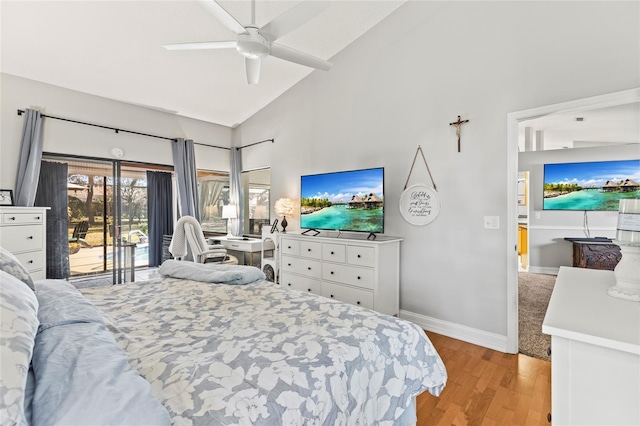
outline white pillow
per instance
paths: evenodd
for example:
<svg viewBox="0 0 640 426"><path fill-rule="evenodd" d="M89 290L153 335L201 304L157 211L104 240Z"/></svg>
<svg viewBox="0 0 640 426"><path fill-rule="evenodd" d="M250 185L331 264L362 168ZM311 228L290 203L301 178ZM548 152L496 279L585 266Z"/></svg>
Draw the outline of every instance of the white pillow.
<svg viewBox="0 0 640 426"><path fill-rule="evenodd" d="M34 346L35 338L39 323L37 316L38 302L35 293L23 282L4 271L0 271L0 360L0 421L1 425L13 425L25 423L24 400L27 377Z"/></svg>

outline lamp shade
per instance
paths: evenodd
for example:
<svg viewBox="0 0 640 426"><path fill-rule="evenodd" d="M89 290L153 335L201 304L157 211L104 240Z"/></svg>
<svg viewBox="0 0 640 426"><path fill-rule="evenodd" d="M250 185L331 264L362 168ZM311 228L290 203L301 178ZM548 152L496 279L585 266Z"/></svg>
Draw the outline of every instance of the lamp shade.
<svg viewBox="0 0 640 426"><path fill-rule="evenodd" d="M286 198L281 198L276 201L274 206L274 210L278 216L292 216L295 212L295 206L294 202L290 199Z"/></svg>
<svg viewBox="0 0 640 426"><path fill-rule="evenodd" d="M222 218L225 219L233 219L237 218L236 207L235 205L224 205L222 211Z"/></svg>

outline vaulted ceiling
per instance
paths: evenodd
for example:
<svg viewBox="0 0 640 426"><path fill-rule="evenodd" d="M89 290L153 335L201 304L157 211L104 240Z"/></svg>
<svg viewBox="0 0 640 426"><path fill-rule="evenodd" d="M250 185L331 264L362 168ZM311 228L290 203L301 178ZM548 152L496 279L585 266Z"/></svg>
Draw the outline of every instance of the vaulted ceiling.
<svg viewBox="0 0 640 426"><path fill-rule="evenodd" d="M235 39L235 34L223 25L198 2L185 0L163 1L13 1L1 0L0 5L1 72L10 74L86 93L233 127L243 122L312 72L324 72L272 57L263 59L259 85L247 85L243 58L234 50L167 51L164 44ZM368 1L332 0L330 7L309 21L279 39L278 43L328 60L403 4L404 0ZM258 1L255 6L256 25L261 26L300 3L300 1ZM251 1L219 1L221 5L245 26L251 22Z"/></svg>

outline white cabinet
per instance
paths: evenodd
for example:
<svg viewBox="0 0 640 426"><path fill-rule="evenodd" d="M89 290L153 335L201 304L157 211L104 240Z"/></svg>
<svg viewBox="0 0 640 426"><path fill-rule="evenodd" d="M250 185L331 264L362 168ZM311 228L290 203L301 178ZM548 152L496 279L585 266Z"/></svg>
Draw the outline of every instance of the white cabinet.
<svg viewBox="0 0 640 426"><path fill-rule="evenodd" d="M44 279L46 274L46 213L47 207L11 207L5 206L0 208L0 245L17 257L30 273L34 280Z"/></svg>
<svg viewBox="0 0 640 426"><path fill-rule="evenodd" d="M319 294L325 297L368 308L383 313L397 316L399 312L399 258L401 237L379 236L374 240L312 236L286 233L280 235L280 285L289 288Z"/></svg>
<svg viewBox="0 0 640 426"><path fill-rule="evenodd" d="M615 284L616 280L613 271L561 267L556 282L541 331L552 336L551 350L552 414L552 425L639 425L640 419L640 304L607 296L607 289Z"/></svg>

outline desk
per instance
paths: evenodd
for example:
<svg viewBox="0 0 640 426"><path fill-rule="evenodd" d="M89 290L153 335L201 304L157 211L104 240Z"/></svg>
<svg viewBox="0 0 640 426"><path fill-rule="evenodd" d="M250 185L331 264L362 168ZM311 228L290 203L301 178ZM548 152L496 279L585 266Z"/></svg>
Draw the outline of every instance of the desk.
<svg viewBox="0 0 640 426"><path fill-rule="evenodd" d="M566 238L566 240L571 241L573 245L573 266L577 267L593 269L614 270L621 258L620 247L611 241L596 241L584 239L572 239Z"/></svg>
<svg viewBox="0 0 640 426"><path fill-rule="evenodd" d="M218 242L224 246L227 250L241 252L243 253L243 264L246 264L246 259L244 256L249 252L249 265L253 267L253 253L261 253L262 249L262 239L250 238L246 240L229 239L225 236L221 236L219 237L212 237L208 240L213 243Z"/></svg>

